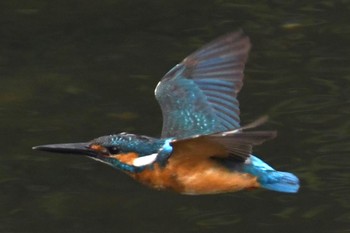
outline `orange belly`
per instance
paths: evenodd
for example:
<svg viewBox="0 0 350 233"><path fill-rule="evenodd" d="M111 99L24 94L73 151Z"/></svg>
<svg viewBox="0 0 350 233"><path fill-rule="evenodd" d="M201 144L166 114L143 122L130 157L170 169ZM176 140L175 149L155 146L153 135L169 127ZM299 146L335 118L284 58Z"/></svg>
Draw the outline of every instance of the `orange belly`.
<svg viewBox="0 0 350 233"><path fill-rule="evenodd" d="M125 172L138 181L153 188L161 190L170 190L185 194L208 194L228 192L232 192L244 189L258 188L260 186L256 177L249 174L231 171L210 158L213 156L227 157L227 151L218 146L199 140L193 140L193 141L177 144L165 167L161 167L156 163L139 173L135 173ZM113 156L115 158L126 164L132 164L133 160L139 156L135 153L127 153Z"/></svg>
<svg viewBox="0 0 350 233"><path fill-rule="evenodd" d="M185 194L210 194L228 192L232 192L244 189L258 188L259 184L256 177L245 173L233 172L213 161L209 159L204 159L197 161L190 159L179 161L171 157L168 161L167 165L163 168L156 164L151 168L147 168L143 171L139 173L130 174L133 178L146 185L159 190L170 190Z"/></svg>

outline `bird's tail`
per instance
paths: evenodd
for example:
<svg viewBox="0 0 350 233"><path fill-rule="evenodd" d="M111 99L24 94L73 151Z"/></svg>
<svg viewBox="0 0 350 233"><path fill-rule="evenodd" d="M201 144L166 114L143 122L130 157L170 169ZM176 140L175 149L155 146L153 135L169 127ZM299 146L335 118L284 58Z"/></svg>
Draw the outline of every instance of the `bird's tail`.
<svg viewBox="0 0 350 233"><path fill-rule="evenodd" d="M245 171L257 177L259 184L264 188L270 190L281 192L292 193L296 193L299 189L300 185L299 184L299 180L293 173L277 171L256 156L250 155L250 163L246 164L244 168Z"/></svg>
<svg viewBox="0 0 350 233"><path fill-rule="evenodd" d="M261 186L266 189L281 192L292 193L296 193L299 189L300 185L299 184L299 180L294 174L286 172L282 172L273 170L269 171L265 171L265 174L259 177L258 180Z"/></svg>

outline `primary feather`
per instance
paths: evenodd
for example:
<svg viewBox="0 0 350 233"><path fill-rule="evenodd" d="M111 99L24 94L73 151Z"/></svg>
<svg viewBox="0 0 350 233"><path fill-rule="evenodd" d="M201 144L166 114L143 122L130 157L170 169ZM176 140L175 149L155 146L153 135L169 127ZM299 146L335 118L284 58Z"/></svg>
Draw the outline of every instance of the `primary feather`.
<svg viewBox="0 0 350 233"><path fill-rule="evenodd" d="M239 108L239 104L236 98L243 84L243 73L244 67L250 48L250 39L241 32L235 32L222 37L216 40L190 55L177 65L164 76L157 86L155 92L156 97L161 107L163 115L163 119L162 138L169 137L184 138L199 134L206 134L223 131L232 130L240 127Z"/></svg>

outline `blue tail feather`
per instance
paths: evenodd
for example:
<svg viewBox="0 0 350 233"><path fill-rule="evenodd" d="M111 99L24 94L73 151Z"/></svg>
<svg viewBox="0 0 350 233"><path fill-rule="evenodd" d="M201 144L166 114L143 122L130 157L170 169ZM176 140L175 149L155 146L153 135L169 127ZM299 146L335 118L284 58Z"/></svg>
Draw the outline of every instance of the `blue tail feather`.
<svg viewBox="0 0 350 233"><path fill-rule="evenodd" d="M265 175L262 175L264 176L258 178L262 187L267 189L270 190L281 192L294 193L298 192L300 186L299 184L299 180L294 174L286 172L274 171L266 171Z"/></svg>
<svg viewBox="0 0 350 233"><path fill-rule="evenodd" d="M250 163L246 164L244 168L245 171L257 177L259 182L262 187L266 189L280 192L293 193L298 192L300 186L299 184L299 180L294 174L287 172L276 171L270 166L255 156L251 155L250 159Z"/></svg>

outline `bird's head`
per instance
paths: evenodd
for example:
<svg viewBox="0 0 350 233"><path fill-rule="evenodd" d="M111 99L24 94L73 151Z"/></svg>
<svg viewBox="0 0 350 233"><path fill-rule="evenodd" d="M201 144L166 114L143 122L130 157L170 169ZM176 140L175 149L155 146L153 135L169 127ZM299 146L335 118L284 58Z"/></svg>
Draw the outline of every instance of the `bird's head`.
<svg viewBox="0 0 350 233"><path fill-rule="evenodd" d="M55 144L42 145L33 147L34 150L38 150L57 153L85 155L94 159L100 161L117 168L128 171L133 171L133 164L128 162L129 160L141 157L145 157L157 153L164 143L164 140L154 138L146 136L142 136L123 132L123 133L99 137L88 142L73 143Z"/></svg>

